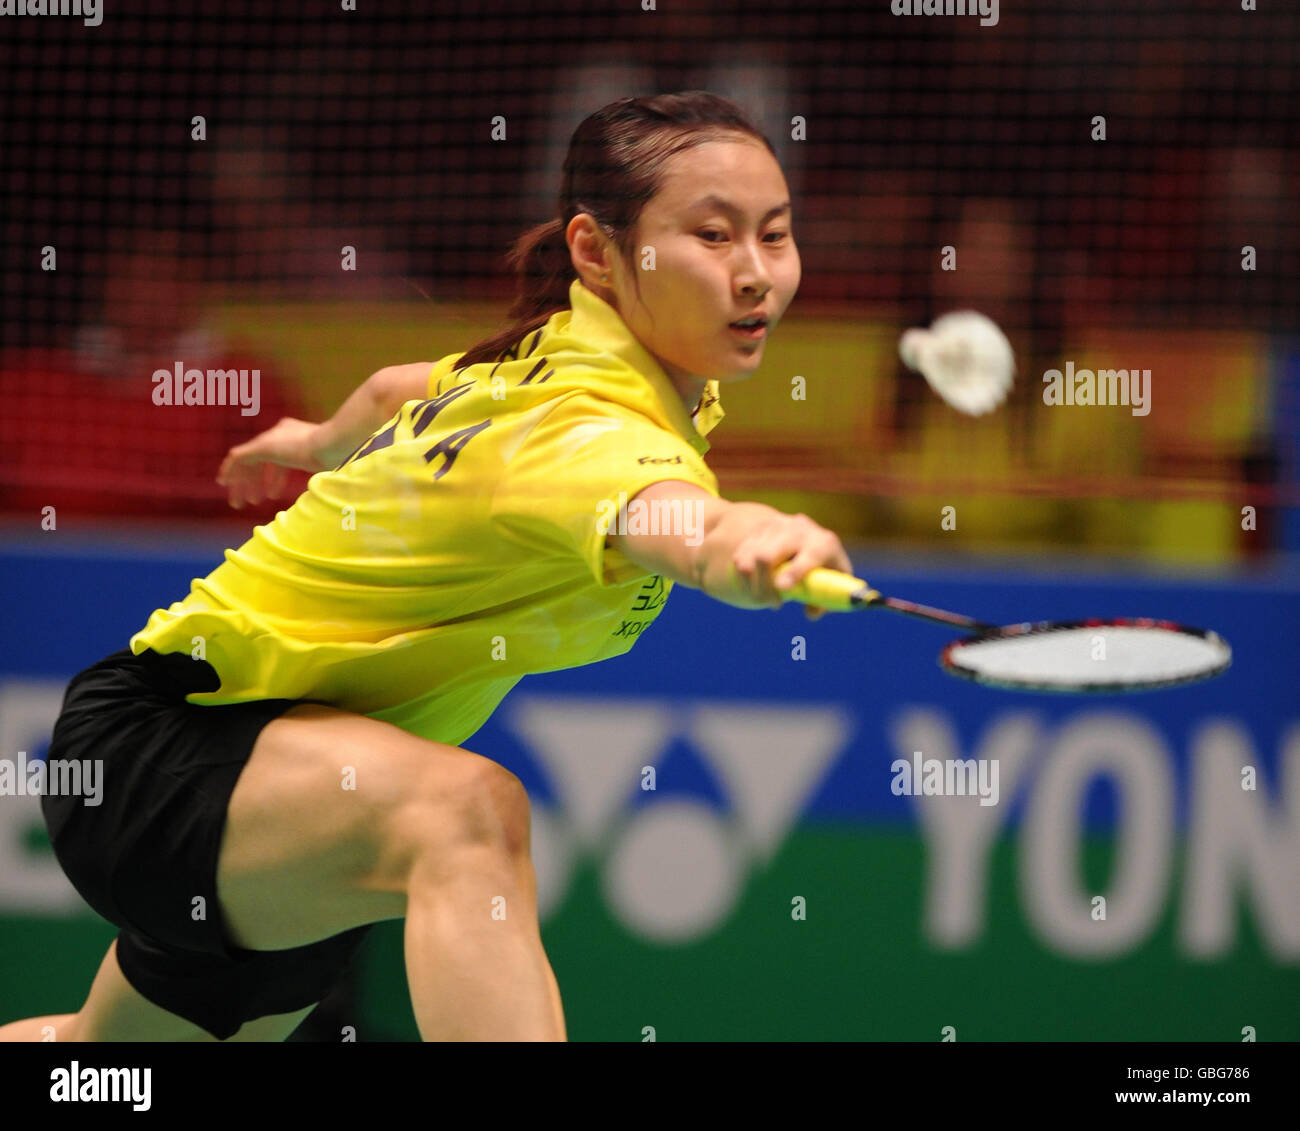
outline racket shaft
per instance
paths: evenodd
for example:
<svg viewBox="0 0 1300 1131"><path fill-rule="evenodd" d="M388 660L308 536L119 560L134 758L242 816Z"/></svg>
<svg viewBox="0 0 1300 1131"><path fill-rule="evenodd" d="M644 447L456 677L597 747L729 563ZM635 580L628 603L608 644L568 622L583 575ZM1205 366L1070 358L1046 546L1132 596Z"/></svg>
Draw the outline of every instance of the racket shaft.
<svg viewBox="0 0 1300 1131"><path fill-rule="evenodd" d="M959 614L891 597L884 597L865 582L849 574L827 568L815 568L807 573L787 594L788 599L834 611L847 611L870 606L884 607L900 613L975 632L993 631L996 626Z"/></svg>
<svg viewBox="0 0 1300 1131"><path fill-rule="evenodd" d="M989 632L997 630L997 626L963 615L891 597L883 597L873 603L890 610L927 620L975 632Z"/></svg>

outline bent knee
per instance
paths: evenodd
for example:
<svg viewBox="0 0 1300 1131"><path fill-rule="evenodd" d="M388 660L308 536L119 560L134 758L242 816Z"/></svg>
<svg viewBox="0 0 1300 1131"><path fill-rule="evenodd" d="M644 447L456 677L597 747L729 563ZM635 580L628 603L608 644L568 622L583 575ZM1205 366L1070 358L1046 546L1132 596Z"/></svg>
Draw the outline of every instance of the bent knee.
<svg viewBox="0 0 1300 1131"><path fill-rule="evenodd" d="M489 759L480 759L474 783L468 792L464 814L466 839L473 844L487 843L502 846L511 856L529 853L530 801L525 787L515 774Z"/></svg>
<svg viewBox="0 0 1300 1131"><path fill-rule="evenodd" d="M530 802L524 786L517 776L493 760L466 752L467 757L451 771L445 763L422 777L418 788L403 809L400 820L407 861L412 866L432 854L446 856L460 851L489 849L511 859L528 856L530 833Z"/></svg>

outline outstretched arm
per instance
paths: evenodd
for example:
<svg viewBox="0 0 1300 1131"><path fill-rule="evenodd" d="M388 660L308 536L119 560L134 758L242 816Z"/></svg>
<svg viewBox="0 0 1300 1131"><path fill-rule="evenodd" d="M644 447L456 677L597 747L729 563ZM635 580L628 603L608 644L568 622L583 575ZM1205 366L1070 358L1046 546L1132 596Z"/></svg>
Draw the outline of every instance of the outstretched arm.
<svg viewBox="0 0 1300 1131"><path fill-rule="evenodd" d="M217 474L217 482L228 489L230 505L238 510L246 503L257 504L265 498L278 497L285 483L288 467L314 472L333 468L409 400L425 398L433 362L423 362L381 368L360 385L325 423L312 423L287 417L245 443L233 447L226 456Z"/></svg>
<svg viewBox="0 0 1300 1131"><path fill-rule="evenodd" d="M433 361L385 367L377 371L349 396L332 417L320 425L315 440L315 454L321 466L310 470L333 468L409 400L425 398Z"/></svg>
<svg viewBox="0 0 1300 1131"><path fill-rule="evenodd" d="M853 566L838 537L802 514L788 515L764 504L718 499L691 482L667 480L647 486L629 503L658 504L661 515L689 515L691 520L675 530L672 523L659 523L660 533L610 534L606 540L632 562L733 606L744 608L778 607L786 601L783 594L813 568L824 566L851 574ZM809 607L809 616L815 619L825 610Z"/></svg>

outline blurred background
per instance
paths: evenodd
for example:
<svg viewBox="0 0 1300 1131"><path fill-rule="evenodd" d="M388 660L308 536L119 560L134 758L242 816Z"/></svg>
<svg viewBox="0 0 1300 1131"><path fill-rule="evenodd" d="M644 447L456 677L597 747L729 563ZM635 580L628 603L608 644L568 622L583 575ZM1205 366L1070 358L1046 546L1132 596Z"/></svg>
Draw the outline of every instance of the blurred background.
<svg viewBox="0 0 1300 1131"><path fill-rule="evenodd" d="M984 27L977 16L894 16L888 1L658 9L575 0L554 11L528 3L295 5L292 16L243 0L183 16L161 1L131 0L90 28L74 17L7 18L0 47L0 575L11 598L0 633L0 757L40 756L70 675L116 648L278 509L231 512L213 478L225 450L288 415L323 420L374 369L460 351L499 325L514 289L502 253L525 227L552 217L567 139L583 117L617 97L702 88L735 98L769 135L790 184L804 282L754 379L728 388L709 458L725 495L803 511L842 535L862 575L881 590L996 621L1149 614L1218 629L1236 649L1230 673L1205 686L1123 698L1051 699L957 685L934 666L944 630L912 622L733 611L682 589L632 655L604 666L525 680L467 747L505 762L530 785L545 940L577 1039L900 1039L1105 1040L1300 1039L1300 728L1293 649L1300 636L1300 69L1300 10L1196 0L1023 0ZM113 930L85 907L52 861L35 798L0 796L0 1019L77 1009ZM897 360L899 333L956 308L977 308L1002 325L1018 354L1010 402L984 419L958 416ZM358 972L300 1031L300 1039L414 1039L397 923L376 928ZM912 754L999 759L999 805L892 795L890 764ZM175 364L260 372L260 408L155 405L151 373ZM1042 374L1074 367L1150 369L1151 408L1044 404Z"/></svg>

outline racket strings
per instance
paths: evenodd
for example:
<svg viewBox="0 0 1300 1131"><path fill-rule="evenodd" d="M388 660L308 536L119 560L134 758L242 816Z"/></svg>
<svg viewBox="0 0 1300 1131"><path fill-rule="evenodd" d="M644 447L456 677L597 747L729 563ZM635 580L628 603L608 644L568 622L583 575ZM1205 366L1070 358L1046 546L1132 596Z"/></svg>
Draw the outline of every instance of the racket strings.
<svg viewBox="0 0 1300 1131"><path fill-rule="evenodd" d="M1155 626L1112 625L1049 627L1034 632L992 636L957 642L945 654L944 663L956 673L984 682L1030 687L1056 686L1065 689L1086 689L1090 687L1151 686L1202 678L1226 668L1232 654L1226 643L1215 634L1156 627Z"/></svg>

